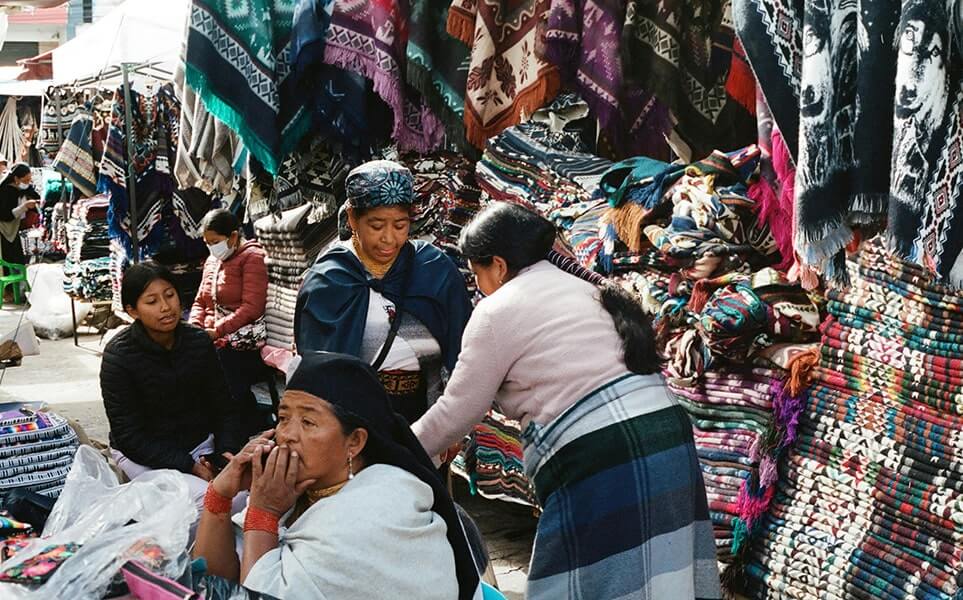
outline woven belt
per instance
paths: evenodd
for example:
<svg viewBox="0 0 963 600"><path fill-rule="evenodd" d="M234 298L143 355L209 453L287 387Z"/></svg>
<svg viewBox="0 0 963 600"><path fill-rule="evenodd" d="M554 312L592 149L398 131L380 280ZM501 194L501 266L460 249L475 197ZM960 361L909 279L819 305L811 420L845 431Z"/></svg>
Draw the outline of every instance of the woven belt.
<svg viewBox="0 0 963 600"><path fill-rule="evenodd" d="M403 395L413 393L417 391L421 382L421 373L418 371L383 371L378 373L379 379L386 391L390 395Z"/></svg>

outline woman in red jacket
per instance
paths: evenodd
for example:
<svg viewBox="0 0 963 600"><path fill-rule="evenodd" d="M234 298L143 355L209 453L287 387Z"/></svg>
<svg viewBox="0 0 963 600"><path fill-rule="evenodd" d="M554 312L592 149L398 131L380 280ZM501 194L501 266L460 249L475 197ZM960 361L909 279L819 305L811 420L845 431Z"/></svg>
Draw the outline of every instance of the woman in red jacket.
<svg viewBox="0 0 963 600"><path fill-rule="evenodd" d="M252 435L268 428L270 424L258 407L250 386L265 380L266 368L261 359L259 349L266 337L263 320L266 304L268 278L264 250L256 240L244 241L238 218L227 209L216 209L207 214L203 222L203 236L211 254L205 263L201 285L191 311L189 322L204 329L213 340L232 395L241 410L242 428L245 434Z"/></svg>

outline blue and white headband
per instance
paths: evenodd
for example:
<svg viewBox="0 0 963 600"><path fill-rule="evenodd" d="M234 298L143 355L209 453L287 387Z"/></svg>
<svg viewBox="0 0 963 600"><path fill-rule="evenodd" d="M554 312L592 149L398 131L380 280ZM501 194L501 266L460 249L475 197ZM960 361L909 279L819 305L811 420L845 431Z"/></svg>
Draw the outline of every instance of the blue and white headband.
<svg viewBox="0 0 963 600"><path fill-rule="evenodd" d="M347 175L346 184L347 203L354 209L361 210L390 206L410 206L414 200L414 180L411 171L399 163L386 160L379 160L366 163L354 169Z"/></svg>

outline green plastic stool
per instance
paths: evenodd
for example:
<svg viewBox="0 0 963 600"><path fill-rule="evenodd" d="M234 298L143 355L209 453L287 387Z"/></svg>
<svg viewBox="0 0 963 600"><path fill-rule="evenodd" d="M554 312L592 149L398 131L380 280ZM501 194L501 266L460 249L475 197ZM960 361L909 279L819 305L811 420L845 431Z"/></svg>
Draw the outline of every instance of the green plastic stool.
<svg viewBox="0 0 963 600"><path fill-rule="evenodd" d="M6 262L0 259L0 309L3 305L3 294L8 286L13 286L13 292L14 304L22 304L21 293L21 282L26 288L28 292L30 288L27 279L26 265L15 264ZM9 269L9 274L3 275L3 269Z"/></svg>

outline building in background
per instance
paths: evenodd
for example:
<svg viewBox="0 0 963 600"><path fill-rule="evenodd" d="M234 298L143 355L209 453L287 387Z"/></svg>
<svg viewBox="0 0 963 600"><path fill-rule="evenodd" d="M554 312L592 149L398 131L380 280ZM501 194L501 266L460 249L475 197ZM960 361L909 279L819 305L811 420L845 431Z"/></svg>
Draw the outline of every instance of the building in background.
<svg viewBox="0 0 963 600"><path fill-rule="evenodd" d="M123 0L69 0L68 4L69 8L69 12L67 26L67 40L71 39L77 35L85 27L95 22L107 14L116 7L122 4Z"/></svg>
<svg viewBox="0 0 963 600"><path fill-rule="evenodd" d="M0 54L0 67L9 67L16 66L18 60L31 58L47 52L67 41L68 3L56 7L36 9L26 8L8 14L8 25L5 38Z"/></svg>

